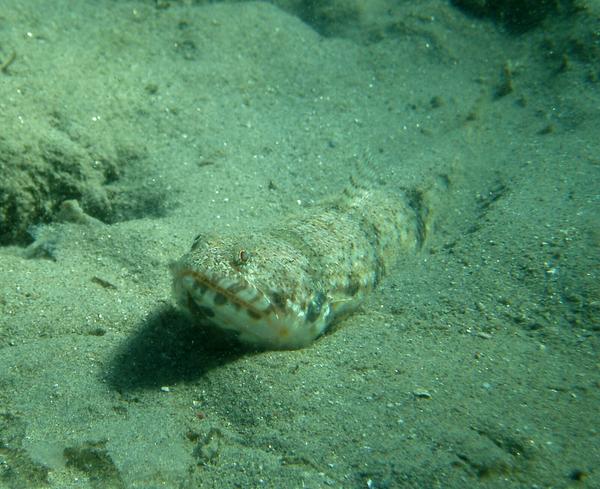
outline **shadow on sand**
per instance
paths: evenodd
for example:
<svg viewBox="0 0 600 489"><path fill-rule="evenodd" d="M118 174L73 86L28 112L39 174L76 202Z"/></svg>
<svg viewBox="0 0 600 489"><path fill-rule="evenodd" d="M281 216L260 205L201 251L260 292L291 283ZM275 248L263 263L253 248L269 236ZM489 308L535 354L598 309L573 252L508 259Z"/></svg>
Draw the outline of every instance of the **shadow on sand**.
<svg viewBox="0 0 600 489"><path fill-rule="evenodd" d="M156 311L143 323L138 331L122 346L116 351L107 379L111 386L118 391L124 391L170 385L178 382L196 380L212 369L221 366L253 352L243 347L232 337L209 325L194 325L189 318L171 306L164 306Z"/></svg>

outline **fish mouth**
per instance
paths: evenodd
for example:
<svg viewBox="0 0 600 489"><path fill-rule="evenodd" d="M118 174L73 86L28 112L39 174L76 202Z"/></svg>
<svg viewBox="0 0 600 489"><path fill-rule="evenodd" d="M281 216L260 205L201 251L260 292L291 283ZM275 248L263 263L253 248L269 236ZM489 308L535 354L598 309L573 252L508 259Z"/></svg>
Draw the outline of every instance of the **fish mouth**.
<svg viewBox="0 0 600 489"><path fill-rule="evenodd" d="M262 320L276 311L270 300L259 289L240 278L213 278L193 270L182 270L177 273L174 282L175 294L180 303L202 319L215 323L225 328L229 325L234 325L241 321Z"/></svg>
<svg viewBox="0 0 600 489"><path fill-rule="evenodd" d="M212 325L220 329L235 333L240 341L260 348L287 349L301 348L307 345L323 332L329 320L329 309L324 306L325 297L320 295L308 305L297 304L284 294L269 290L265 292L242 277L233 277L209 275L186 267L172 265L174 295L179 305L188 311L192 317L202 323Z"/></svg>
<svg viewBox="0 0 600 489"><path fill-rule="evenodd" d="M192 270L183 270L176 275L173 286L179 303L188 310L194 319L222 330L234 333L241 342L259 347L286 348L295 345L295 340L289 342L296 323L295 315L288 309L282 309L273 304L269 297L254 286L241 278L233 278L220 277L216 279Z"/></svg>

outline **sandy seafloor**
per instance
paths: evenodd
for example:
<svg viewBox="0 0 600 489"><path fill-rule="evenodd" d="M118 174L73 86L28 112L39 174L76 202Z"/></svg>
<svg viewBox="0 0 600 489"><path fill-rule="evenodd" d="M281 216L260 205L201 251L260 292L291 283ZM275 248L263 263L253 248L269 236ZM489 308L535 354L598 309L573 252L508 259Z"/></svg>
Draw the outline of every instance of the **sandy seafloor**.
<svg viewBox="0 0 600 489"><path fill-rule="evenodd" d="M356 3L359 16L344 16L345 27L327 29L267 3L222 3L0 0L0 145L4 187L40 197L6 168L30 169L44 160L36 184L61 178L85 159L111 169L110 174L76 174L80 187L49 198L43 225L0 248L0 488L194 488L198 487L347 488L531 488L600 487L599 247L600 243L600 68L597 2L570 16L552 16L536 28L517 34L490 20L474 18L441 1ZM174 307L168 264L186 251L196 233L267 228L289 212L311 212L315 202L338 194L356 172L370 185L418 192L437 180L446 187L431 204L435 222L422 251L405 256L363 308L305 350L268 352L245 352L194 325ZM60 217L60 199L78 197L86 215Z"/></svg>

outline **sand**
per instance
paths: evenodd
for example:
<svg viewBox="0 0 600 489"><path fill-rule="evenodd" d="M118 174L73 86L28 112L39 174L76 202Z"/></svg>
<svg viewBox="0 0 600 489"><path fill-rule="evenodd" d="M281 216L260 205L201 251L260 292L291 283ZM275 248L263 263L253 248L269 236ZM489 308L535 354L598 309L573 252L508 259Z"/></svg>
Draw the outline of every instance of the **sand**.
<svg viewBox="0 0 600 489"><path fill-rule="evenodd" d="M36 1L3 0L0 12L0 205L0 488L194 488L199 487L488 488L600 487L600 369L599 190L600 56L592 33L599 11L592 1L579 13L552 16L527 32L515 33L492 20L472 17L444 2L349 2L357 10L328 11L332 18L303 18L294 3ZM434 224L423 249L405 256L363 308L306 349L255 353L240 348L208 329L195 326L173 304L168 264L183 254L199 232L264 229L290 212L310 212L312 204L340 193L357 173L366 183L418 193L435 183L444 189L433 201Z"/></svg>

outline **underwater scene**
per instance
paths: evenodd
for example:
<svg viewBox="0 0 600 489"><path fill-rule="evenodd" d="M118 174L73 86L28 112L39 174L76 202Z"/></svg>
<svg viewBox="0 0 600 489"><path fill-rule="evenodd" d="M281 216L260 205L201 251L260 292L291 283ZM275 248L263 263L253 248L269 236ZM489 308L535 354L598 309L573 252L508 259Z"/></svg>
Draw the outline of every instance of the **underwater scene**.
<svg viewBox="0 0 600 489"><path fill-rule="evenodd" d="M500 488L517 489L600 488L600 2L593 0L295 0L249 1L167 0L0 0L0 489L137 489L262 488L419 489Z"/></svg>

